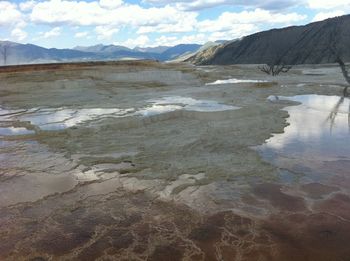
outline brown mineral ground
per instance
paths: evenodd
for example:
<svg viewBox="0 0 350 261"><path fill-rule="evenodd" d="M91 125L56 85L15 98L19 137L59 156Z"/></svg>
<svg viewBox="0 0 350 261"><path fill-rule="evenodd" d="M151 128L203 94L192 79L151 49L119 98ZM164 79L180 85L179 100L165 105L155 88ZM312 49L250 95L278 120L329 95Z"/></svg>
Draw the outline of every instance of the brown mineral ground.
<svg viewBox="0 0 350 261"><path fill-rule="evenodd" d="M15 66L0 67L0 260L29 260L34 261L57 260L147 260L304 261L350 261L350 178L349 99L340 97L344 84L340 70L334 66L295 67L287 74L272 78L266 77L254 66L215 66L195 67L184 64L162 64L151 61L129 61Z"/></svg>
<svg viewBox="0 0 350 261"><path fill-rule="evenodd" d="M317 199L330 194L331 193L339 190L339 188L325 185L318 183L309 183L302 186L302 190L308 194L311 198L315 198Z"/></svg>

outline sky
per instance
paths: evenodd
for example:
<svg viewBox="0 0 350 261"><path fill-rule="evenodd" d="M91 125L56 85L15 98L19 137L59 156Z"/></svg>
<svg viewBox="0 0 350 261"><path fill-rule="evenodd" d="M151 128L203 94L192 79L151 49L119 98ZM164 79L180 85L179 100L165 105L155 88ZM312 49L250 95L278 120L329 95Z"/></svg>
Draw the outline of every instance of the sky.
<svg viewBox="0 0 350 261"><path fill-rule="evenodd" d="M99 44L112 44L126 46L132 48L137 47L172 46L179 44L194 43L203 44L209 41L236 39L260 31L294 25L300 25L350 13L350 0L216 0L89 0L0 0L0 40L7 40L22 43L30 43L50 48L71 48L77 46L89 46Z"/></svg>

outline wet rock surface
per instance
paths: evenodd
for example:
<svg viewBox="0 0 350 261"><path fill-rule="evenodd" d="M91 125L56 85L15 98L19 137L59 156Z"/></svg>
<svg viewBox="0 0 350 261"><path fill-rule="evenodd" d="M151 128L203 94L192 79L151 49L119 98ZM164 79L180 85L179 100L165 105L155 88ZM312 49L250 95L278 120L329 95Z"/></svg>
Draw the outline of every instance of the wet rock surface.
<svg viewBox="0 0 350 261"><path fill-rule="evenodd" d="M288 74L275 79L268 79L254 66L204 67L151 63L147 66L144 62L139 64L94 65L53 70L42 68L0 74L0 251L0 260L311 260L348 260L350 235L350 192L348 134L348 100L335 96L342 91L342 75L334 73L334 68L295 68ZM323 116L314 121L305 119L319 114ZM305 99L309 93L317 93L313 99Z"/></svg>

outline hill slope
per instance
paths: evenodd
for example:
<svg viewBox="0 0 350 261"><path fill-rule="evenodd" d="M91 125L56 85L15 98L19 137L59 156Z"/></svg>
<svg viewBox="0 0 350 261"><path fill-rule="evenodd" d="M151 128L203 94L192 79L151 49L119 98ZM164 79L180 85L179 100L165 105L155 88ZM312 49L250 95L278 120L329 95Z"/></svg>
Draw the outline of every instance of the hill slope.
<svg viewBox="0 0 350 261"><path fill-rule="evenodd" d="M163 61L172 60L187 53L192 53L196 51L200 48L201 48L201 45L195 44L180 44L173 47L172 47L161 53L160 59Z"/></svg>
<svg viewBox="0 0 350 261"><path fill-rule="evenodd" d="M175 57L175 59L169 60L173 62L181 62L185 61L191 57L201 52L205 52L207 49L212 48L221 44L222 43L216 42L210 42L212 41L208 42L203 45L198 49L192 52L187 52L179 56Z"/></svg>
<svg viewBox="0 0 350 261"><path fill-rule="evenodd" d="M334 42L337 51L344 61L350 62L350 15L343 16L329 19L319 22L312 23L304 26L295 26L279 29L275 29L250 35L240 40L233 41L222 45L210 48L192 57L188 61L201 65L219 64L223 65L230 64L259 64L270 63L280 58L285 64L312 64L331 63L335 62L335 56L330 47Z"/></svg>

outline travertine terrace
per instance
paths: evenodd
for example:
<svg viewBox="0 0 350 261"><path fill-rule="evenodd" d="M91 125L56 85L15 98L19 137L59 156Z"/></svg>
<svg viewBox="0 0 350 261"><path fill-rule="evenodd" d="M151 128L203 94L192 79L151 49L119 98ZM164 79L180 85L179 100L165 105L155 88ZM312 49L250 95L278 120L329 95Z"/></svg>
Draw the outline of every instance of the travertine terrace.
<svg viewBox="0 0 350 261"><path fill-rule="evenodd" d="M347 260L350 255L350 160L349 146L341 147L340 153L327 154L330 150L309 150L315 143L302 147L300 141L307 145L310 137L324 127L337 134L339 144L349 145L349 136L336 128L347 128L349 113L343 105L349 101L340 97L344 83L340 70L335 66L294 67L288 74L269 79L254 66L213 66L195 67L185 64L162 64L150 61L130 62L88 63L16 66L0 68L0 230L0 260L270 260ZM317 94L323 104L299 105L308 97L296 95ZM319 125L315 125L306 116L310 108L318 112ZM303 108L303 113L295 114L294 108ZM303 122L298 122L299 116L305 116ZM289 134L296 138L289 142Z"/></svg>

